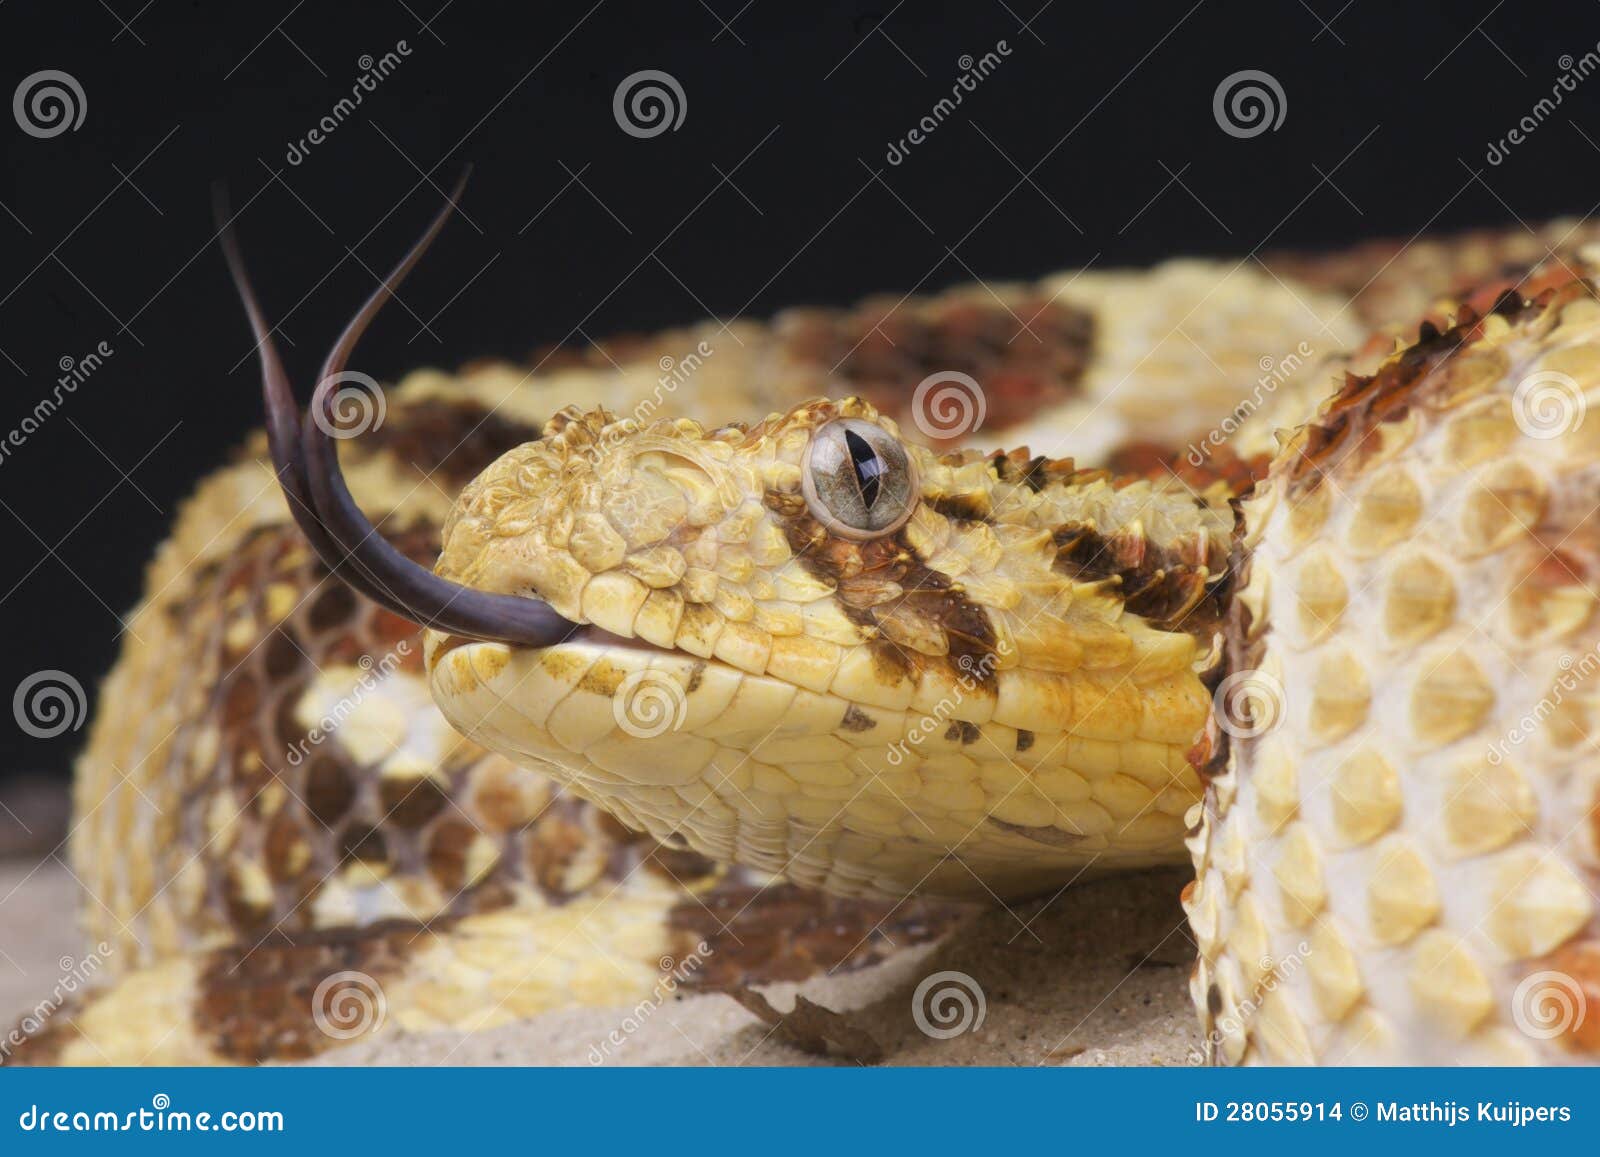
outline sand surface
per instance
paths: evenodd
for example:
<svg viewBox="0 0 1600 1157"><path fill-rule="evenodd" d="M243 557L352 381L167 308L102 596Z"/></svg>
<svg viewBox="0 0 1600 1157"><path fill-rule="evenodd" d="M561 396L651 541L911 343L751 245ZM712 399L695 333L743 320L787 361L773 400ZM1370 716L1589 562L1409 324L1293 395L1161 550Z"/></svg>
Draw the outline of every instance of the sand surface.
<svg viewBox="0 0 1600 1157"><path fill-rule="evenodd" d="M776 1009L790 1009L796 991L835 1011L851 1010L847 1021L884 1047L886 1065L1186 1064L1198 1043L1196 1020L1186 987L1194 950L1176 898L1187 874L1166 871L1089 883L1049 901L986 914L939 946L898 957L875 969L764 989ZM671 997L635 1018L633 1009L573 1010L545 1015L522 1024L476 1033L393 1034L324 1056L328 1064L787 1065L854 1062L803 1053L725 995ZM946 1039L931 1038L916 1027L911 998L919 981L941 970L965 973L982 992L983 1024Z"/></svg>
<svg viewBox="0 0 1600 1157"><path fill-rule="evenodd" d="M53 991L60 977L78 961L86 942L77 925L80 889L64 866L52 860L0 859L0 1014L0 1036L14 1024L22 1012Z"/></svg>
<svg viewBox="0 0 1600 1157"><path fill-rule="evenodd" d="M881 1047L886 1065L1186 1064L1199 1041L1195 1019L1186 989L1194 950L1176 898L1186 874L1164 871L1086 883L1050 900L984 914L938 945L906 953L872 969L763 989L776 1009L788 1010L797 992L845 1016L845 1023ZM501 1028L467 1034L386 1032L378 1038L324 1055L321 1064L468 1065L513 1064L550 1065L790 1065L859 1063L844 1056L805 1053L727 996L679 994L633 1009L567 1009ZM76 926L78 887L62 865L0 860L0 1019L10 1022L46 992L83 948ZM936 972L959 972L971 1007L964 1030L943 1040L922 1032L913 1015L913 995L919 983ZM951 1000L952 1028L963 1018Z"/></svg>

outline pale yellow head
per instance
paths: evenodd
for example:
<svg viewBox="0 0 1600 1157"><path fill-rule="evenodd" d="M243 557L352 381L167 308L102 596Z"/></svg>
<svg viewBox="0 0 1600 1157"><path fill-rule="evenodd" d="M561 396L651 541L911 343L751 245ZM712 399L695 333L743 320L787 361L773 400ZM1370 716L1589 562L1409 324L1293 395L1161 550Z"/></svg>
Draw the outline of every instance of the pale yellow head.
<svg viewBox="0 0 1600 1157"><path fill-rule="evenodd" d="M1177 484L1128 483L1020 454L940 456L909 443L865 401L814 401L754 426L706 430L687 420L646 425L569 408L550 422L543 438L506 454L466 488L446 526L439 574L479 590L541 598L581 627L559 645L533 649L429 635L433 695L451 722L479 742L555 776L653 836L838 891L1018 893L1058 883L1086 866L1129 866L1182 858L1182 816L1199 789L1184 756L1210 705L1199 675L1209 657L1231 517L1217 492L1209 502Z"/></svg>

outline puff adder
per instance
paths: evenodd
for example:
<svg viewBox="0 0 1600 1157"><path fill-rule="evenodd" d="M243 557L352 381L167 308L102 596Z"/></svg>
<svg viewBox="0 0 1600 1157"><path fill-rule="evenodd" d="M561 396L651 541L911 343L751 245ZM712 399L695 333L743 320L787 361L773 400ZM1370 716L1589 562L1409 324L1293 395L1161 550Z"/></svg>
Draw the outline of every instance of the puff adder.
<svg viewBox="0 0 1600 1157"><path fill-rule="evenodd" d="M1597 774L1591 726L1600 422L1580 420L1600 376L1600 309L1577 227L1555 224L1536 236L1491 234L1248 265L1178 261L1147 271L1084 274L621 340L598 350L413 375L391 392L383 423L336 446L345 481L399 560L478 593L539 600L574 629L538 646L416 628L395 611L382 560L317 557L276 489L289 439L257 439L195 491L157 554L78 771L73 862L96 901L84 917L108 960L100 983L5 1057L23 1063L235 1063L304 1057L372 1032L489 1026L568 1004L632 1004L668 976L714 988L859 965L946 933L961 916L945 897L1024 896L1083 874L1193 858L1198 877L1184 897L1200 952L1193 984L1210 1057L1225 1062L1580 1061L1600 1051ZM985 421L952 426L916 403L918 385L953 370L981 384ZM385 1014L346 1033L328 1006L361 977L381 990ZM1591 1015L1550 1019L1551 983ZM1249 708L1230 716L1225 693L1254 678ZM374 607L343 586L335 571L386 600Z"/></svg>

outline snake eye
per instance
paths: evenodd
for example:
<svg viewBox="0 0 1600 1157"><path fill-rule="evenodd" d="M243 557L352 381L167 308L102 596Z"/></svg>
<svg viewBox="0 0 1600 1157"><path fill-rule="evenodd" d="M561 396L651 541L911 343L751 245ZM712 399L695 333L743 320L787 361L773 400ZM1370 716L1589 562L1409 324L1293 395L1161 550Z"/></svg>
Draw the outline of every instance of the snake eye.
<svg viewBox="0 0 1600 1157"><path fill-rule="evenodd" d="M837 419L818 428L811 438L803 472L803 491L812 514L831 531L848 538L869 539L892 533L908 520L916 501L915 471L902 444L885 430L870 422L854 419Z"/></svg>

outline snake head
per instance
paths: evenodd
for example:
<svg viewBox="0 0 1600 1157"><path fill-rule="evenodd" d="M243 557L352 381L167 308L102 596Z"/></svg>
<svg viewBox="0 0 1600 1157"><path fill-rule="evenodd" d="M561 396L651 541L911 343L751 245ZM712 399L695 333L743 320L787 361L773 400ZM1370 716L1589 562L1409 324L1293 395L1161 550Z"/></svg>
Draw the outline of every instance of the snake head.
<svg viewBox="0 0 1600 1157"><path fill-rule="evenodd" d="M556 415L539 439L506 453L465 488L446 524L439 576L473 590L537 599L580 626L555 646L480 643L432 630L426 644L432 692L444 715L471 739L555 777L655 837L842 892L1024 892L1098 856L1122 863L1157 863L1181 834L1181 814L1198 786L1183 754L1207 707L1197 672L1208 627L1179 625L1214 593L1232 520L1224 505L1021 455L940 454L910 443L866 401L816 399L755 424L705 428L689 420L646 422L573 407ZM1096 801L1088 779L1131 770Z"/></svg>

